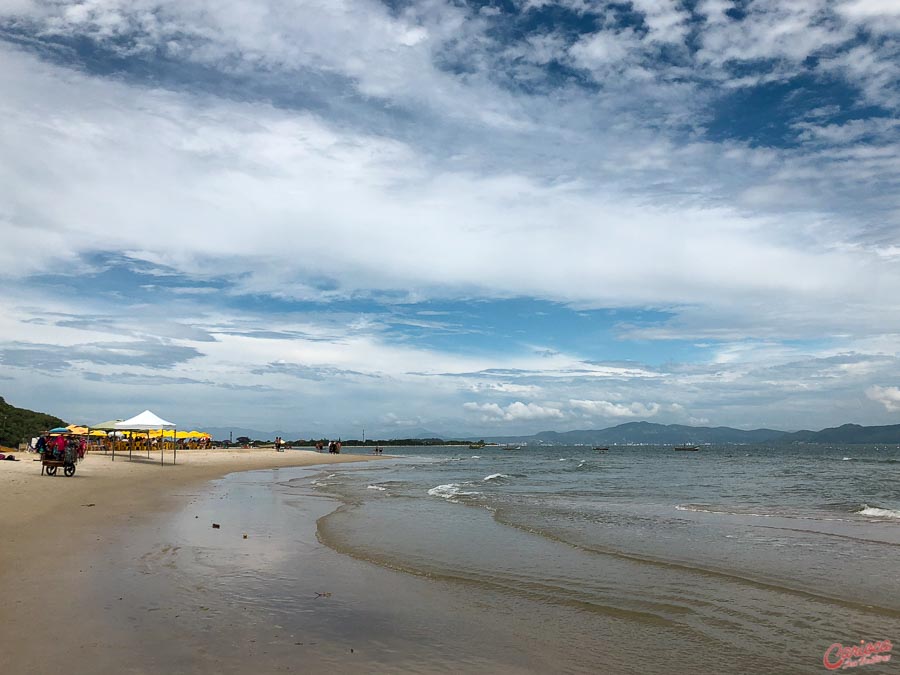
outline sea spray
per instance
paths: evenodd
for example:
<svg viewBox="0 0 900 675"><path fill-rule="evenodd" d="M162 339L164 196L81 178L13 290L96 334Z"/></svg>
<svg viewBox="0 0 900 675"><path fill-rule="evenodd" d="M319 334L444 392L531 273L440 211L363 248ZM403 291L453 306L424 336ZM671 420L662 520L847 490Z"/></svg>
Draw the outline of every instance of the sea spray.
<svg viewBox="0 0 900 675"><path fill-rule="evenodd" d="M505 479L509 479L510 477L509 475L501 473L495 473L482 478L485 482Z"/></svg>
<svg viewBox="0 0 900 675"><path fill-rule="evenodd" d="M861 509L857 513L864 516L879 518L896 519L900 519L900 510L895 510L869 506L868 504L863 504Z"/></svg>

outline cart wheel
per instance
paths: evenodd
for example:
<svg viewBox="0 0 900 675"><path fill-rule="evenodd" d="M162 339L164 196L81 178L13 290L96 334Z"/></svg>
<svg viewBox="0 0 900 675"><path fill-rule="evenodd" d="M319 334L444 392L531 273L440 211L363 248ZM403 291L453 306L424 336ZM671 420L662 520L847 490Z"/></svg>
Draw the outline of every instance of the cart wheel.
<svg viewBox="0 0 900 675"><path fill-rule="evenodd" d="M52 476L56 475L57 469L59 467L53 466L48 466L47 465L46 470L47 475Z"/></svg>
<svg viewBox="0 0 900 675"><path fill-rule="evenodd" d="M68 465L64 467L64 473L66 477L70 477L75 474L76 469L75 465Z"/></svg>

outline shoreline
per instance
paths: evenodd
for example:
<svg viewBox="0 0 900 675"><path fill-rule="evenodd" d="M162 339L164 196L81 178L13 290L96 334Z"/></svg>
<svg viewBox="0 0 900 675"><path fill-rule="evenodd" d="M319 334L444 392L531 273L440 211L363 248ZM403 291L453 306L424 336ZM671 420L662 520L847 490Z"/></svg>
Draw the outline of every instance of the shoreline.
<svg viewBox="0 0 900 675"><path fill-rule="evenodd" d="M152 521L187 505L192 497L191 490L232 473L287 467L299 467L375 460L380 457L359 455L332 455L310 451L274 452L270 450L243 449L237 450L190 450L179 456L179 464L161 466L157 461L142 459L112 461L110 456L89 453L72 477L41 475L41 466L33 453L16 453L19 462L0 461L0 623L3 627L6 649L0 651L0 672L42 672L39 665L48 651L41 627L79 621L79 614L97 609L69 606L74 592L66 589L85 578L84 560L122 542L132 528ZM60 639L60 644L48 647L51 652L67 646L78 649L74 636Z"/></svg>

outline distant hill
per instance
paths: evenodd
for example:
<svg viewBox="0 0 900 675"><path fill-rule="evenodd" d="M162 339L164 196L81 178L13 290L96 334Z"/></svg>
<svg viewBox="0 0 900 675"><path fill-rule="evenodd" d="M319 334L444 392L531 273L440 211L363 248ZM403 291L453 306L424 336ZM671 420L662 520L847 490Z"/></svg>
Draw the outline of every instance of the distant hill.
<svg viewBox="0 0 900 675"><path fill-rule="evenodd" d="M638 444L657 444L662 445L691 443L695 444L762 443L777 441L783 438L788 432L769 429L743 430L727 427L698 427L682 425L665 425L647 422L631 422L609 428L596 430L575 430L566 432L544 431L531 436L484 438L493 442L565 445L582 444L591 445Z"/></svg>
<svg viewBox="0 0 900 675"><path fill-rule="evenodd" d="M900 425L870 427L850 424L818 431L788 432L770 429L743 430L729 427L708 427L671 424L666 425L643 421L626 423L605 429L576 430L563 432L546 431L524 436L487 436L470 437L454 435L442 435L423 429L417 429L402 434L405 439L432 439L441 437L447 440L464 438L471 441L482 439L503 444L587 445L598 446L640 444L673 445L680 444L752 444L793 442L849 444L900 444ZM273 440L277 435L287 440L331 438L338 435L311 431L264 431L245 428L209 427L201 430L211 433L218 440L228 439L231 430L235 439L241 436L262 440ZM377 432L367 435L368 440L393 438L393 435Z"/></svg>
<svg viewBox="0 0 900 675"><path fill-rule="evenodd" d="M465 438L472 441L483 439L489 442L509 444L584 445L600 446L634 444L674 445L679 444L754 444L765 443L900 444L900 425L866 426L851 424L815 431L786 432L772 429L741 430L729 427L700 427L672 424L666 425L643 421L626 423L605 429L576 430L563 432L547 431L525 436L495 436L481 435L469 438L463 436L443 435L424 429L405 430L402 434L406 439L433 440L441 437L447 440ZM0 396L0 445L12 447L42 431L67 424L62 419L46 414L12 406ZM313 431L267 431L238 427L208 427L200 429L212 434L216 440L227 440L231 431L235 439L242 436L260 440L273 440L277 435L286 440L332 438L337 435ZM368 440L393 438L392 434L377 431L367 435Z"/></svg>
<svg viewBox="0 0 900 675"><path fill-rule="evenodd" d="M824 429L818 432L810 431L801 431L784 435L782 441L791 442L850 444L900 444L900 425L872 426L863 426L855 424L847 424L837 427Z"/></svg>
<svg viewBox="0 0 900 675"><path fill-rule="evenodd" d="M4 398L0 396L0 445L11 447L16 447L19 443L36 435L42 431L46 431L52 428L67 425L65 421L51 415L13 406L7 403Z"/></svg>

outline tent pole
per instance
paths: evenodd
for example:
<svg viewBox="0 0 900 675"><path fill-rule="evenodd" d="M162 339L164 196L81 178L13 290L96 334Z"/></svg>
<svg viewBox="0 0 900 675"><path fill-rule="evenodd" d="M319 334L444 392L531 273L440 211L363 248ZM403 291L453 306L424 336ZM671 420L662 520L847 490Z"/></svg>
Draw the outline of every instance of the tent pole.
<svg viewBox="0 0 900 675"><path fill-rule="evenodd" d="M177 457L177 443L175 442L177 439L177 427L173 431L174 436L173 437L173 465L177 464L176 463Z"/></svg>

